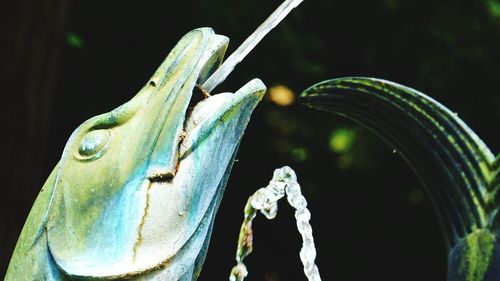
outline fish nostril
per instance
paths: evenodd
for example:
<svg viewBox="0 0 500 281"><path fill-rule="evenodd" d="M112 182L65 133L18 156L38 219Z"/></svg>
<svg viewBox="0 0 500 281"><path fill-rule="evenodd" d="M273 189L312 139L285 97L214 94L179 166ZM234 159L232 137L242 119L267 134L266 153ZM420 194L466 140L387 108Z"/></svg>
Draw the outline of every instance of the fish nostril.
<svg viewBox="0 0 500 281"><path fill-rule="evenodd" d="M156 83L155 82L151 80L149 83L150 86L155 87L156 87Z"/></svg>

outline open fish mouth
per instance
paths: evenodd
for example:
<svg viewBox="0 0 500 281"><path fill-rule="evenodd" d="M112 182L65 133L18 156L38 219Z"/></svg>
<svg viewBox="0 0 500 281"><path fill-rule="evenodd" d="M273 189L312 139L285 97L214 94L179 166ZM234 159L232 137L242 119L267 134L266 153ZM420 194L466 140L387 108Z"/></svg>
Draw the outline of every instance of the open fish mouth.
<svg viewBox="0 0 500 281"><path fill-rule="evenodd" d="M196 149L199 143L203 141L205 136L211 132L220 122L234 110L244 104L253 100L260 101L266 91L266 87L260 79L254 79L250 81L233 93L228 92L213 94L206 91L202 86L221 65L224 59L225 52L229 44L229 40L226 36L215 34L213 30L209 28L202 28L203 33L208 33L208 39L199 61L200 66L196 82L189 93L190 97L189 105L184 112L184 122L182 130L179 136L178 157L179 162L193 150ZM148 169L147 178L152 182L162 182L171 180L176 174L179 166L177 162L174 169L172 166L168 167L153 165ZM148 83L155 84L153 79ZM165 131L170 128L164 128Z"/></svg>

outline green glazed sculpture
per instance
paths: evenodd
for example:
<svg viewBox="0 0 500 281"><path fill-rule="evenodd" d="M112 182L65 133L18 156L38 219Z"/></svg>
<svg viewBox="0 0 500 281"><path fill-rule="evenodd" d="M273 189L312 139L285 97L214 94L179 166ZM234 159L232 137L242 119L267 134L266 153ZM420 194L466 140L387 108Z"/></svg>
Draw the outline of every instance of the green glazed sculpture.
<svg viewBox="0 0 500 281"><path fill-rule="evenodd" d="M52 280L196 280L205 258L215 214L222 196L238 146L251 114L265 92L265 86L258 78L250 82L235 93L224 93L208 97L197 103L191 101L193 90L204 82L221 63L228 43L228 38L213 33L208 27L192 31L183 37L147 83L132 100L110 112L91 118L76 129L66 144L61 159L44 185L28 217L17 244L6 275L5 281Z"/></svg>
<svg viewBox="0 0 500 281"><path fill-rule="evenodd" d="M78 127L68 141L59 162L40 191L19 238L6 275L5 281L55 280L142 280L185 281L197 279L204 261L216 212L224 191L238 146L253 110L265 93L265 85L257 79L251 81L235 93L224 93L206 97L198 102L191 96L221 64L228 42L227 38L213 33L208 27L192 31L182 38L151 78L133 99L113 111L91 118ZM500 281L500 264L499 221L497 214L500 204L497 191L500 187L499 161L469 127L451 111L431 98L413 89L384 80L369 78L342 78L322 82L311 87L301 95L301 103L314 108L330 111L350 118L371 129L394 147L407 161L425 185L437 211L448 248L448 281Z"/></svg>

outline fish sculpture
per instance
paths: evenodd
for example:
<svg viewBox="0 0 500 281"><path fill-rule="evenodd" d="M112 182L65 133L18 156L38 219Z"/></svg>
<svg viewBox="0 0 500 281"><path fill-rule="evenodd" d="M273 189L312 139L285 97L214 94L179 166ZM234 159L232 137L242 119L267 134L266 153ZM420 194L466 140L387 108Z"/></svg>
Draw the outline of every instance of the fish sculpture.
<svg viewBox="0 0 500 281"><path fill-rule="evenodd" d="M228 44L228 38L214 33L209 27L188 32L177 44L144 87L128 102L108 113L96 116L81 124L72 134L65 147L61 158L39 193L25 224L8 267L6 281L51 280L159 280L172 281L197 279L204 261L216 212L223 194L238 146L253 110L263 96L266 88L260 80L254 79L234 93L223 93L198 99L192 95L220 65Z"/></svg>
<svg viewBox="0 0 500 281"><path fill-rule="evenodd" d="M349 77L324 81L312 86L303 92L300 97L301 103L312 108L332 112L353 120L373 131L395 149L406 161L420 179L431 199L439 219L448 254L448 281L500 281L500 246L498 237L499 233L500 220L497 215L500 205L498 190L500 186L500 155L495 157L481 139L453 112L430 97L411 88L388 81L372 78Z"/></svg>

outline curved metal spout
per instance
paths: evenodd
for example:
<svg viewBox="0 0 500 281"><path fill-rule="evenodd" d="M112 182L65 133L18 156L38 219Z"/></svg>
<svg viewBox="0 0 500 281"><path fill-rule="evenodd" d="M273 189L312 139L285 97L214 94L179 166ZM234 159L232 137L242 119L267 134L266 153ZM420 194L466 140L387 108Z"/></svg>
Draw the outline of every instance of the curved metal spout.
<svg viewBox="0 0 500 281"><path fill-rule="evenodd" d="M325 81L311 87L302 93L300 100L306 106L335 113L351 119L370 129L395 148L407 162L417 175L425 187L437 212L449 253L449 269L448 280L496 280L491 271L499 261L499 246L495 240L498 227L498 220L496 216L498 208L497 191L500 185L496 176L499 172L498 161L486 146L470 128L454 113L433 99L413 89L388 81L371 78L362 78L351 77Z"/></svg>

